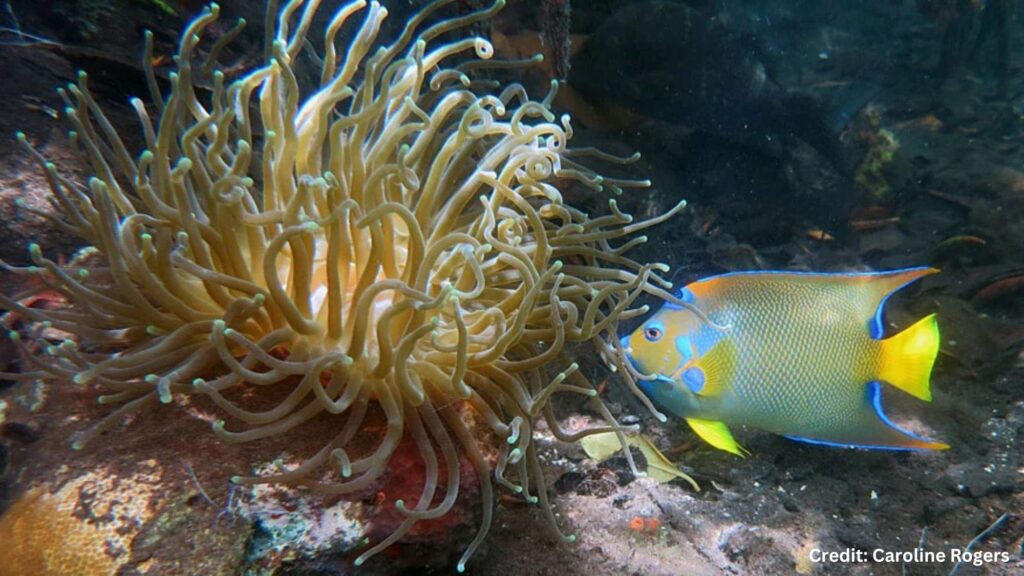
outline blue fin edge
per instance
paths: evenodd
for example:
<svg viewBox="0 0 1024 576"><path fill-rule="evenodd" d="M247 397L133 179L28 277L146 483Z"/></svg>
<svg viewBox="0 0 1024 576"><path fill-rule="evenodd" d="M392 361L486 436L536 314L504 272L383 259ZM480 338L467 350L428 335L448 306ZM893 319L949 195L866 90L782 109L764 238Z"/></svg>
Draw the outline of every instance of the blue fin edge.
<svg viewBox="0 0 1024 576"><path fill-rule="evenodd" d="M913 271L921 271L931 269L928 265L889 270L861 272L827 272L776 270L738 271L720 274L698 279L693 283L708 281L726 277L741 276L772 275L786 275L834 277L839 276L853 277L858 276L882 276L900 274ZM889 291L881 300L873 316L868 323L868 330L871 338L877 340L883 339L884 331L883 315L885 306L890 296L921 278L915 278ZM693 293L687 288L683 287L677 292L676 296L685 302L692 303L694 299ZM681 307L671 303L665 304L672 309L681 309Z"/></svg>
<svg viewBox="0 0 1024 576"><path fill-rule="evenodd" d="M867 387L867 397L877 417L887 426L911 439L929 443L933 441L913 433L896 425L884 412L881 402L881 384L877 382L870 382ZM809 444L843 448L895 451L931 451L931 449L920 447L844 443L815 439L793 435L784 435L788 439Z"/></svg>

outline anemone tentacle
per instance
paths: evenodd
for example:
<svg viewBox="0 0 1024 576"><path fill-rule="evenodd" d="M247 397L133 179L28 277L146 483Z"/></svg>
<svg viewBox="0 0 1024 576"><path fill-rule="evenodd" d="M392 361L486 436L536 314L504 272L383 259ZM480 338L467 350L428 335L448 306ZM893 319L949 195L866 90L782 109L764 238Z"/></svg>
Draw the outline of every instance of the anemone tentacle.
<svg viewBox="0 0 1024 576"><path fill-rule="evenodd" d="M146 69L153 105L133 100L146 149L134 158L87 88L87 76L62 91L74 137L94 174L84 189L64 178L21 135L20 141L43 168L63 217L58 223L95 249L64 266L31 251L35 266L11 271L35 276L65 296L67 308L43 312L0 296L12 314L71 333L67 343L42 345L43 360L16 336L33 372L18 377L46 375L93 388L119 409L75 440L76 448L120 422L125 415L183 394L204 396L223 413L213 432L231 443L285 433L326 412L339 420L338 434L304 464L269 475L235 478L240 483L291 482L334 494L351 493L379 481L402 436L408 434L422 455L427 477L418 502L397 505L406 518L395 532L359 557L359 564L405 534L416 522L446 514L459 492L459 452L476 468L483 498L481 529L458 565L461 569L488 531L495 487L512 490L551 511L532 430L542 417L558 438L571 441L593 431L633 432L617 423L565 350L572 343L591 341L645 402L622 359L615 334L618 321L644 312L633 303L643 293L664 294L671 285L660 276L668 267L637 263L623 254L647 239L633 235L681 210L638 223L611 202L609 215L593 218L564 202L561 191L569 182L616 192L650 183L601 177L580 161L629 162L591 149L570 150L571 123L550 110L553 91L537 102L518 83L490 93L469 75L522 63L494 62L492 45L483 37L438 41L502 8L503 0L465 16L438 20L437 13L453 0L436 0L410 19L398 38L377 48L387 10L377 2L350 1L337 11L324 31L318 85L311 90L299 64L320 1L291 0L269 14L266 64L231 80L213 62L246 23L239 22L198 61L199 43L220 12L213 4L183 33L168 93L160 93L153 69ZM607 427L571 434L560 429L549 401L557 393L583 394L608 421ZM351 444L372 404L383 412L388 427L368 453ZM277 406L255 408L230 391L276 389ZM466 424L466 411L497 440L493 449ZM338 49L339 33L362 15L346 49ZM146 54L152 56L152 35L146 35ZM43 339L39 329L25 338Z"/></svg>

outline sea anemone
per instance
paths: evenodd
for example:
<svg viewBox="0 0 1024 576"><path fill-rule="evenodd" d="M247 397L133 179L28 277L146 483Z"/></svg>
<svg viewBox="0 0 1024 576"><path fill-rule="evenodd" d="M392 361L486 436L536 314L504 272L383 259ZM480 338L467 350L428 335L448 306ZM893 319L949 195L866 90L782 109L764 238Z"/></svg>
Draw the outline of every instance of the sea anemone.
<svg viewBox="0 0 1024 576"><path fill-rule="evenodd" d="M573 183L616 192L647 182L604 178L577 162L583 156L602 163L617 160L596 150L567 148L572 132L568 117L555 118L549 107L556 87L541 101L532 100L518 83L500 89L476 75L515 63L490 61L493 46L483 38L451 39L455 32L496 13L503 0L482 11L444 20L435 15L454 0L436 0L412 17L395 40L375 49L387 10L377 3L350 2L335 12L324 32L315 82L304 82L300 69L319 0L292 0L269 10L267 63L231 81L213 63L234 32L213 43L203 64L196 58L202 34L218 17L218 6L211 6L184 31L166 98L148 66L152 104L133 98L146 149L134 157L87 89L85 76L62 92L76 142L94 174L85 188L66 178L18 135L45 170L59 217L54 223L92 246L66 265L46 259L35 244L29 250L35 266L5 269L30 276L65 297L67 306L49 310L25 307L10 297L0 300L16 317L36 323L27 333L10 332L23 355L26 371L10 378L53 378L98 391L100 403L120 406L73 441L76 449L144 407L202 396L224 413L212 430L227 442L245 442L285 433L326 412L337 420L337 434L299 466L269 475L234 478L239 483L287 482L334 495L370 489L382 476L403 434L415 441L427 472L418 502L396 504L405 519L395 532L359 556L357 565L400 538L418 521L445 515L458 496L460 452L476 468L483 502L481 528L459 562L460 571L489 530L495 483L541 505L553 522L532 430L541 417L561 441L600 431L623 432L571 358L569 343L590 341L608 364L622 366L615 333L618 321L647 311L632 304L645 291L672 300L661 264L638 264L623 254L646 239L635 232L666 219L683 207L639 223L610 203L610 214L593 218L564 202L560 190ZM607 427L571 434L559 428L548 399L556 392L582 393L609 422ZM368 412L380 410L388 424L372 450L355 448ZM337 47L340 32L359 11L364 15L345 52ZM147 63L152 60L152 39L147 37Z"/></svg>

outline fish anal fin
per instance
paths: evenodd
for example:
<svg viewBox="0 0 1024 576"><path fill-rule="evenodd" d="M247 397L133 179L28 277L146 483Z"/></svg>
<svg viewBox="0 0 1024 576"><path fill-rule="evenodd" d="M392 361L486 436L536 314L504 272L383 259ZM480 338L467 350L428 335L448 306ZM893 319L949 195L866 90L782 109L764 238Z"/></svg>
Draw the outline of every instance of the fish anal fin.
<svg viewBox="0 0 1024 576"><path fill-rule="evenodd" d="M686 418L687 422L696 434L707 443L716 448L736 455L744 458L748 453L745 449L738 445L728 428L723 422L694 418Z"/></svg>
<svg viewBox="0 0 1024 576"><path fill-rule="evenodd" d="M927 401L931 401L930 374L939 349L940 339L936 316L932 314L920 320L908 328L897 334L881 341L881 359L879 373L879 379L917 398Z"/></svg>
<svg viewBox="0 0 1024 576"><path fill-rule="evenodd" d="M896 425L886 414L882 406L882 400L881 385L877 382L870 382L867 387L867 401L875 415L882 424L895 434L895 440L892 444L896 447L901 447L905 449L934 450L946 450L950 446L946 444L932 441Z"/></svg>
<svg viewBox="0 0 1024 576"><path fill-rule="evenodd" d="M905 451L920 450L934 450L938 451L950 449L949 445L943 443L923 441L907 438L907 441L901 444L886 444L854 443L831 441L793 435L785 435L786 438L795 441L814 445L835 447L842 448L849 448L871 450Z"/></svg>

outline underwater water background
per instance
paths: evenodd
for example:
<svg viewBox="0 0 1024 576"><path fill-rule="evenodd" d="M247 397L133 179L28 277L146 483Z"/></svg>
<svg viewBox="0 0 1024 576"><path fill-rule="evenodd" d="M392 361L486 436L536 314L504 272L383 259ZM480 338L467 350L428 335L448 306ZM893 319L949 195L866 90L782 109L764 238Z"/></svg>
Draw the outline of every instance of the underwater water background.
<svg viewBox="0 0 1024 576"><path fill-rule="evenodd" d="M884 405L896 423L919 435L949 444L950 450L913 452L842 449L804 444L742 425L731 427L747 457L714 450L677 417L661 423L591 342L565 343L565 351L620 425L637 425L654 451L631 450L640 470L665 459L699 485L673 474L637 477L621 453L597 459L584 443L560 441L547 420L536 420L532 446L559 529L576 537L570 544L552 535L543 507L495 480L494 521L464 569L471 574L1024 574L1024 93L1024 16L1010 0L767 0L510 0L492 17L441 34L438 45L479 35L492 43L495 61L545 57L531 65L477 70L471 89L484 94L488 80L522 84L532 98L571 118L571 149L595 148L636 162L593 162L610 183L598 191L571 178L551 179L567 205L595 219L619 209L641 221L668 213L684 198L687 208L641 233L647 240L628 252L632 262L664 262L674 288L727 271L780 270L849 273L929 266L942 270L899 292L886 305L886 329L892 334L935 312L942 340L932 375L930 404L887 387ZM0 574L450 574L478 535L484 491L465 452L454 459L462 490L445 515L420 522L402 539L364 562L355 560L406 520L394 503L415 501L427 474L414 442L404 435L378 479L355 493L322 495L295 484L238 485L234 475L275 473L319 449L344 423L318 419L290 436L229 445L210 432L217 406L176 389L173 402L128 415L80 451L71 449L71 440L117 407L97 404L95 392L65 379L0 379ZM9 268L37 265L28 245L63 266L87 243L46 215L68 216L52 198L45 171L14 135L19 132L57 168L70 189L86 190L98 167L68 133L66 105L55 91L87 71L90 91L135 159L148 144L128 98L141 97L156 122L143 56L146 30L153 31L152 67L159 90L169 94L178 37L205 5L194 0L0 0L0 233L0 290L7 300L43 313L63 310L60 291ZM198 49L200 59L244 17L248 24L210 66L231 80L264 64L267 1L225 0ZM22 344L31 333L56 346L65 338L5 305L4 330L20 336L0 342L0 372L33 373ZM323 0L310 25L310 43L296 47L296 86L314 86L324 57L323 31L343 2ZM458 410L488 466L497 467L504 438L484 424L487 407L452 398L437 408ZM554 394L551 415L569 433L602 424L604 415L585 394ZM394 42L427 1L383 0L389 12L374 46ZM487 0L454 0L426 20L427 27L493 7ZM392 420L372 413L356 437L367 454ZM624 315L609 343L634 331L648 315ZM359 13L337 35L340 48L358 38ZM487 151L482 145L458 158L471 172ZM215 93L213 75L197 81L198 102ZM664 300L648 291L635 304L657 309ZM237 394L269 410L252 387ZM552 79L562 84L547 102ZM439 455L443 436L430 434ZM368 73L363 62L353 83Z"/></svg>

